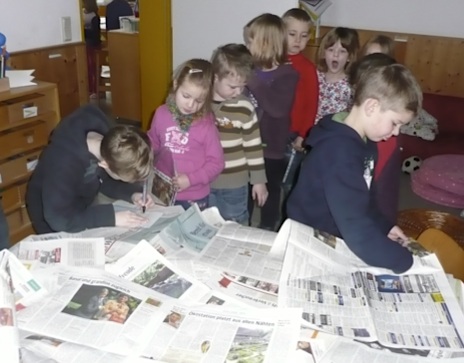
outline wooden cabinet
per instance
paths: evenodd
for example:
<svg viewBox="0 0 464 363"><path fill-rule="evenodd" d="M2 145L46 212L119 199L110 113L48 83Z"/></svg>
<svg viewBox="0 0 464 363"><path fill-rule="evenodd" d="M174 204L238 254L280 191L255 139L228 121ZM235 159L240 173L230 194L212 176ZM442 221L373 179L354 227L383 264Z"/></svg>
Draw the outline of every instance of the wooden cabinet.
<svg viewBox="0 0 464 363"><path fill-rule="evenodd" d="M10 243L15 243L33 232L25 205L26 186L29 177L36 165L41 151L47 145L49 135L60 119L58 92L55 84L43 82L38 82L37 86L15 88L0 93L0 201L5 212L10 232Z"/></svg>
<svg viewBox="0 0 464 363"><path fill-rule="evenodd" d="M134 33L124 32L120 30L112 30L107 33L108 43L108 54L110 70L111 97L112 101L112 113L114 117L121 118L133 121L141 122L141 84L139 38L139 33Z"/></svg>

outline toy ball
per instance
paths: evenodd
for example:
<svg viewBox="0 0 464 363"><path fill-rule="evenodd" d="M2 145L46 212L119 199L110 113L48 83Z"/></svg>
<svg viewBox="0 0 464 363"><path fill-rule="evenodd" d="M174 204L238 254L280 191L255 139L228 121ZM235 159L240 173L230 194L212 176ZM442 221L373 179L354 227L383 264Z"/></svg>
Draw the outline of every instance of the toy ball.
<svg viewBox="0 0 464 363"><path fill-rule="evenodd" d="M403 161L402 166L402 171L407 174L410 174L419 169L421 165L422 161L418 156L411 156Z"/></svg>
<svg viewBox="0 0 464 363"><path fill-rule="evenodd" d="M2 33L0 33L0 47L1 47L5 46L6 42L6 36Z"/></svg>

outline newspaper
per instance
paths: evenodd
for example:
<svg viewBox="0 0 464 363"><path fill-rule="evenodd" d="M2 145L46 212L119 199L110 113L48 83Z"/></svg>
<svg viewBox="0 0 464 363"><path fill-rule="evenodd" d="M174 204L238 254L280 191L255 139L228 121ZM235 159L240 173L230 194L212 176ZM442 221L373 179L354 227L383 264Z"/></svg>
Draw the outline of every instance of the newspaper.
<svg viewBox="0 0 464 363"><path fill-rule="evenodd" d="M446 362L451 363L464 363L464 358L462 354L452 358L446 358L424 357L421 350L417 350L405 348L398 348L402 354L395 354L399 352L385 349L380 346L370 348L364 344L360 344L343 338L339 338L334 340L318 363L357 363L361 362L384 363L442 363Z"/></svg>
<svg viewBox="0 0 464 363"><path fill-rule="evenodd" d="M153 172L151 176L151 190L156 202L166 206L174 205L177 193L177 189L173 184L173 179L176 175L176 169L175 164L171 150L168 148L164 147L157 151L154 162Z"/></svg>
<svg viewBox="0 0 464 363"><path fill-rule="evenodd" d="M12 279L7 268L2 267L0 270L0 344L2 348L1 351L2 362L11 363L19 363L20 359L19 348L20 348L17 324L15 312L14 290L12 284ZM3 259L5 255L10 252L3 250L0 256Z"/></svg>
<svg viewBox="0 0 464 363"><path fill-rule="evenodd" d="M386 347L425 350L434 352L451 351L463 352L464 316L435 255L431 255L421 258L415 256L415 266L404 274L396 275L388 270L369 267L363 268L351 265L351 255L343 262L343 256L336 252L333 245L325 240L313 229L288 219L280 231L289 237L280 281L278 302L281 307L303 307L303 318L306 324L319 330L365 342L379 342ZM318 242L320 247L312 249Z"/></svg>
<svg viewBox="0 0 464 363"><path fill-rule="evenodd" d="M46 265L61 264L71 266L86 266L91 267L104 268L105 260L105 242L104 238L60 238L53 240L48 238L45 240L31 241L31 240L19 242L17 252L17 256L20 260L31 261L38 261L42 266Z"/></svg>
<svg viewBox="0 0 464 363"><path fill-rule="evenodd" d="M44 335L52 338L86 346L103 351L126 356L139 356L150 339L153 327L163 319L165 315L162 310L165 304L169 306L171 298L117 277L102 270L85 268L75 268L60 266L60 287L39 302L19 311L17 315L20 328L35 334Z"/></svg>
<svg viewBox="0 0 464 363"><path fill-rule="evenodd" d="M153 332L153 338L149 344L144 356L172 363L209 362L250 362L277 363L288 362L287 357L294 351L298 337L299 315L302 311L298 309L238 310L225 310L216 306L209 305L199 308L190 308L176 304L167 315L158 329Z"/></svg>
<svg viewBox="0 0 464 363"><path fill-rule="evenodd" d="M122 278L144 286L157 292L179 300L186 300L192 303L198 300L210 291L205 285L204 285L190 276L181 272L146 241L141 241L125 256L114 263L106 266L106 270Z"/></svg>

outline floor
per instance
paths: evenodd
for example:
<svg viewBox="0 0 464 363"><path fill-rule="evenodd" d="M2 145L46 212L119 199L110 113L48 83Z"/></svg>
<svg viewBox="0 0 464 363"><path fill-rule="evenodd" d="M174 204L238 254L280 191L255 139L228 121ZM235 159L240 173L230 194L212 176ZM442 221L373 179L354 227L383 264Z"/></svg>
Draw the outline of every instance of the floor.
<svg viewBox="0 0 464 363"><path fill-rule="evenodd" d="M444 212L459 216L462 209L451 208L436 204L423 199L415 194L411 189L410 182L410 176L402 173L400 185L400 193L399 210L419 208ZM91 100L91 102L99 106L107 115L111 117L111 93L106 91L105 97L101 97L100 100ZM259 220L259 208L255 208L255 212L252 217L252 225L257 227ZM121 119L114 120L118 123L133 124L131 125L140 126L140 123L134 123L133 121Z"/></svg>

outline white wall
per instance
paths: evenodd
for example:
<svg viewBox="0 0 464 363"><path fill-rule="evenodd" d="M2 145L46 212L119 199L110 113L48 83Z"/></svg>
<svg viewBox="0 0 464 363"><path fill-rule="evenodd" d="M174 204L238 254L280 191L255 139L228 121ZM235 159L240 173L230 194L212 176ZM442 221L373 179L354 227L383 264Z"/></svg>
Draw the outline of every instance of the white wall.
<svg viewBox="0 0 464 363"><path fill-rule="evenodd" d="M297 0L172 0L173 53L173 64L174 68L189 58L200 57L209 59L214 49L221 45L234 42L243 43L242 30L248 21L256 16L267 12L281 15L290 8L297 6Z"/></svg>
<svg viewBox="0 0 464 363"><path fill-rule="evenodd" d="M331 0L333 4L321 17L321 25L336 26L344 26L361 29L409 33L464 38L464 0Z"/></svg>
<svg viewBox="0 0 464 363"><path fill-rule="evenodd" d="M0 30L7 38L7 48L9 52L13 52L63 44L61 30L61 17L67 16L71 17L72 42L77 42L82 40L79 0L11 0L0 12Z"/></svg>

